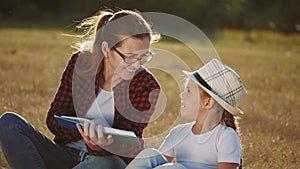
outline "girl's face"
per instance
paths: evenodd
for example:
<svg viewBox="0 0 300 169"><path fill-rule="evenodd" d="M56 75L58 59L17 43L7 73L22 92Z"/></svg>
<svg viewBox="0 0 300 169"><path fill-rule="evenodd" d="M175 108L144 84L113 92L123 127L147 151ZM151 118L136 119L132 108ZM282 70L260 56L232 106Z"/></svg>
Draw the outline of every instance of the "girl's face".
<svg viewBox="0 0 300 169"><path fill-rule="evenodd" d="M191 80L189 79L184 91L180 94L181 102L181 115L185 118L189 120L195 120L197 116L199 109L200 101L199 88L197 84Z"/></svg>
<svg viewBox="0 0 300 169"><path fill-rule="evenodd" d="M123 80L130 80L134 77L135 73L141 66L141 65L145 63L145 59L147 59L148 55L150 58L150 53L149 49L150 45L150 40L147 38L142 39L132 38L127 38L129 39L125 39L122 43L121 46L113 48L111 50L113 57L111 57L112 61L111 67L112 66L115 70L115 74L119 75Z"/></svg>

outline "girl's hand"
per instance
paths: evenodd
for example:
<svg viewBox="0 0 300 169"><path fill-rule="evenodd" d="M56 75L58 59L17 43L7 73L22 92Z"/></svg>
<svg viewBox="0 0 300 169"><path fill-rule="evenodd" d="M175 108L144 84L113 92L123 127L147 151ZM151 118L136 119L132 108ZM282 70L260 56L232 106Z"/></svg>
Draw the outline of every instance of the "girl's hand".
<svg viewBox="0 0 300 169"><path fill-rule="evenodd" d="M81 125L77 124L76 123L77 128L81 135L83 139L89 148L95 151L99 151L103 148L100 147L106 146L112 144L113 140L113 139L111 135L109 135L105 138L102 131L102 127L103 126L99 125L96 126L94 122L90 123L86 121L84 123L84 129L82 129Z"/></svg>

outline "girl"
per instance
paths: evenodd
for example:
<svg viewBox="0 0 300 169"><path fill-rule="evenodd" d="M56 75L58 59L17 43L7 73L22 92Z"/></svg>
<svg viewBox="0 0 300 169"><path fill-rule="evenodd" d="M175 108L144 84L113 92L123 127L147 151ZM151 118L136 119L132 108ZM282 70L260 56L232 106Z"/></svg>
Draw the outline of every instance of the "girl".
<svg viewBox="0 0 300 169"><path fill-rule="evenodd" d="M184 71L188 78L185 89L181 95L181 115L190 120L196 120L193 122L179 125L172 129L165 139L158 151L153 149L144 149L127 167L127 169L156 168L176 168L199 169L232 169L236 168L240 165L241 153L241 147L238 136L237 129L234 116L244 113L237 107L246 92L244 87L240 80L239 76L230 68L217 59L213 59L195 72L190 72ZM177 163L170 163L174 161Z"/></svg>

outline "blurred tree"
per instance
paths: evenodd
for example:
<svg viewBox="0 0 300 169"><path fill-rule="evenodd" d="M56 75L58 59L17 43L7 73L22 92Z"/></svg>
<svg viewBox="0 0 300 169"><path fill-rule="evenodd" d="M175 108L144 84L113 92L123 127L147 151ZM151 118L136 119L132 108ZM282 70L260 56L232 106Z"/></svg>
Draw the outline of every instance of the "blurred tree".
<svg viewBox="0 0 300 169"><path fill-rule="evenodd" d="M300 9L299 11L300 4L300 0L275 0L271 1L251 0L246 0L242 8L244 10L240 13L242 21L240 28L249 29L268 29L275 30L287 33L292 32L296 32L296 25L300 23Z"/></svg>
<svg viewBox="0 0 300 169"><path fill-rule="evenodd" d="M4 0L0 2L0 19L4 19L17 20L21 19L32 20L50 20L54 21L59 20L65 21L80 20L97 12L98 9L110 8L115 10L122 9L137 9L143 12L163 12L176 15L189 21L203 30L210 30L227 28L242 29L268 29L286 32L295 32L297 31L296 27L300 25L300 10L298 9L300 6L300 0L242 0L175 0L162 0L158 1L148 0L90 0L62 0L16 0L12 1Z"/></svg>
<svg viewBox="0 0 300 169"><path fill-rule="evenodd" d="M0 1L0 10L1 8L0 14L1 14L0 18L4 19L8 19L10 18L14 19L16 18L23 19L23 18L28 16L33 17L38 13L35 12L39 12L35 3L30 0L15 0L13 1Z"/></svg>
<svg viewBox="0 0 300 169"><path fill-rule="evenodd" d="M59 3L63 1L59 0L52 0L50 1L46 0L32 0L32 2L36 4L40 11L41 10L43 12L50 12L54 15L59 16L61 13L62 8L60 7L61 3Z"/></svg>

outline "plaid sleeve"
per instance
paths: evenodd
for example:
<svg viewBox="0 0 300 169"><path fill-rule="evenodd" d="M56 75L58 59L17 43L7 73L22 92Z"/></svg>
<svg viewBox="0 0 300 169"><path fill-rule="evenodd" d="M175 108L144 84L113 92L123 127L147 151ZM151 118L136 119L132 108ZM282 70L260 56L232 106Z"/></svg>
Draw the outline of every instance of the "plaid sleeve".
<svg viewBox="0 0 300 169"><path fill-rule="evenodd" d="M127 125L128 128L131 128L132 125L132 129L139 138L140 136L141 147L129 146L125 149L123 149L124 153L130 154L134 156L144 148L143 131L148 124L151 117L154 112L159 95L160 91L160 87L158 83L151 73L145 70L135 79L134 79L129 87L129 95L131 103L126 112L126 118L130 119L130 121ZM127 158L122 158L128 163L133 159Z"/></svg>
<svg viewBox="0 0 300 169"><path fill-rule="evenodd" d="M129 88L131 105L133 106L131 111L133 111L136 113L131 113L127 114L130 120L131 119L138 124L136 125L141 125L141 132L145 126L149 121L151 116L154 112L155 108L159 95L160 91L160 87L155 78L149 72L145 71L146 73L141 74L138 78L133 81ZM139 135L139 133L136 134Z"/></svg>
<svg viewBox="0 0 300 169"><path fill-rule="evenodd" d="M81 137L79 133L69 130L61 128L58 124L58 123L54 117L54 115L58 115L59 116L63 115L72 116L76 116L76 115L73 104L72 93L72 79L74 67L76 60L78 56L76 53L75 55L73 55L68 64L65 70L61 79L61 83L57 91L57 92L48 112L46 123L51 132L55 135L55 137L54 141L60 144L65 144L71 141L76 141L80 139L81 139Z"/></svg>

